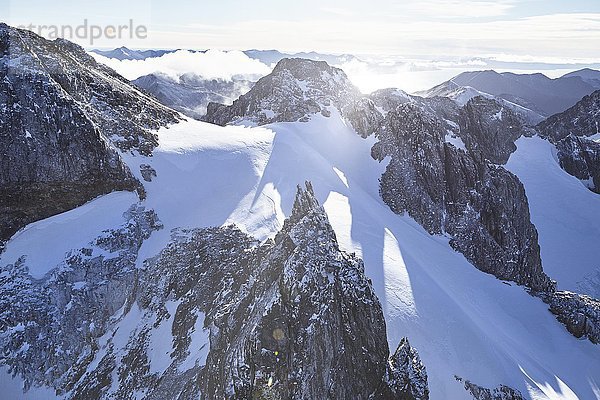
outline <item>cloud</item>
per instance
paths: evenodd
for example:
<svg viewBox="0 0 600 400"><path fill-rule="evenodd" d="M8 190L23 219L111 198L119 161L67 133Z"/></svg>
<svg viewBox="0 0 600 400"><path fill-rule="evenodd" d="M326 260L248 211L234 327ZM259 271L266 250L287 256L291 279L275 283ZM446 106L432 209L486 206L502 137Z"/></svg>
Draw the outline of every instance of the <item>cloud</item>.
<svg viewBox="0 0 600 400"><path fill-rule="evenodd" d="M498 0L494 1L482 0L421 0L419 1L410 1L399 5L399 9L409 12L416 13L429 18L475 18L490 17L506 15L511 9L515 7L514 1L508 0Z"/></svg>
<svg viewBox="0 0 600 400"><path fill-rule="evenodd" d="M447 80L461 72L481 69L487 67L487 63L483 59L432 60L384 59L375 57L368 60L361 60L355 59L337 66L345 71L351 81L364 93L370 93L376 90L386 88L399 88L410 93L431 88L432 86Z"/></svg>
<svg viewBox="0 0 600 400"><path fill-rule="evenodd" d="M96 60L110 67L129 80L133 80L141 76L159 72L176 79L185 73L192 72L206 79L216 79L230 81L234 78L257 79L269 73L271 69L257 60L251 59L240 51L209 50L204 53L184 50L179 50L173 53L169 53L157 58L149 58L145 60L119 60L107 58L94 53L90 53Z"/></svg>
<svg viewBox="0 0 600 400"><path fill-rule="evenodd" d="M325 15L309 20L257 20L227 23L223 25L201 25L180 33L155 31L150 33L155 48L178 47L194 48L200 45L211 48L232 48L243 49L250 48L277 49L290 52L312 50L331 53L417 55L447 55L469 57L504 53L537 57L592 58L597 56L597 49L600 42L600 13L571 13L545 15L517 18L505 18L490 20L433 19L403 17L392 20L364 18L361 22L346 18L335 18ZM198 43L198 38L202 38L202 43Z"/></svg>

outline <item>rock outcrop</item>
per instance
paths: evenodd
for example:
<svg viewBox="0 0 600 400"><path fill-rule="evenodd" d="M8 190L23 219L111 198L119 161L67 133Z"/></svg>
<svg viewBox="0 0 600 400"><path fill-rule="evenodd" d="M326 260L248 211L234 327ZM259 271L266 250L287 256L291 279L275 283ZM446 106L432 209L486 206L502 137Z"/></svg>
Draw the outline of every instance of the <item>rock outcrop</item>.
<svg viewBox="0 0 600 400"><path fill-rule="evenodd" d="M517 390L505 385L500 385L492 389L486 388L473 383L468 380L464 380L456 375L455 380L464 384L464 388L471 394L474 400L524 400L523 395Z"/></svg>
<svg viewBox="0 0 600 400"><path fill-rule="evenodd" d="M557 142L565 138L570 135L587 137L600 133L600 89L582 98L582 99L573 106L562 112L552 115L540 123L537 127L542 136L550 138L552 141Z"/></svg>
<svg viewBox="0 0 600 400"><path fill-rule="evenodd" d="M467 148L475 155L486 161L496 164L505 164L510 156L516 149L515 140L524 135L533 135L535 131L527 127L523 120L510 109L493 100L481 96L477 96L468 102L461 108L458 123L460 127L460 136Z"/></svg>
<svg viewBox="0 0 600 400"><path fill-rule="evenodd" d="M581 180L590 190L600 194L600 144L596 141L591 140L592 136L597 137L596 140L600 140L600 90L585 97L572 107L563 112L550 117L537 126L541 136L546 138L555 144L560 165L565 171Z"/></svg>
<svg viewBox="0 0 600 400"><path fill-rule="evenodd" d="M579 179L591 190L600 194L600 143L592 141L580 136L575 136L570 134L556 143L557 154L561 167L568 173Z"/></svg>
<svg viewBox="0 0 600 400"><path fill-rule="evenodd" d="M408 400L425 399L429 398L429 390L427 386L427 372L416 350L410 346L407 338L403 338L395 352L389 359L387 368L382 385L378 392L370 398L392 399L404 399Z"/></svg>
<svg viewBox="0 0 600 400"><path fill-rule="evenodd" d="M306 189L299 188L292 213L274 239L261 244L234 227L176 230L169 245L156 257L147 261L142 269L131 268L138 240L161 225L145 210L131 210L133 220L121 230L111 231L95 242L95 246L118 251L119 256L108 260L85 249L70 256L66 262L69 268L59 268L42 282L31 280L24 265L9 266L2 275L1 288L6 311L0 331L0 344L6 356L0 360L29 383L50 385L68 398L124 398L136 394L152 399L170 398L177 399L208 398L256 398L260 399L319 398L428 399L427 374L415 350L404 340L390 358L382 308L364 271L362 260L340 250L326 215L307 182ZM93 311L90 315L79 315L85 309ZM106 262L116 263L120 268L116 270ZM63 338L67 329L73 332Z"/></svg>
<svg viewBox="0 0 600 400"><path fill-rule="evenodd" d="M566 326L568 331L578 338L586 337L593 343L600 344L600 300L584 295L563 291L558 291L540 297L550 306L550 311L557 316L557 319Z"/></svg>
<svg viewBox="0 0 600 400"><path fill-rule="evenodd" d="M490 164L482 159L481 155L472 151L464 151L445 141L446 124L435 115L414 104L406 103L387 113L382 129L376 134L379 140L372 149L373 157L381 161L388 155L391 159L381 180L381 196L395 213L406 212L432 234L449 233L453 247L464 254L477 268L503 279L514 281L540 291L550 290L554 285L542 269L536 230L530 220L528 203L523 186L517 178L502 167ZM460 136L478 138L470 131L460 130Z"/></svg>
<svg viewBox="0 0 600 400"><path fill-rule="evenodd" d="M142 190L112 145L124 150L136 150L143 154L149 154L158 141L152 130L176 121L178 115L137 90L113 71L97 63L80 47L65 40L48 41L28 31L11 28L0 23L0 242L4 241L26 224L73 208L100 195L116 190Z"/></svg>

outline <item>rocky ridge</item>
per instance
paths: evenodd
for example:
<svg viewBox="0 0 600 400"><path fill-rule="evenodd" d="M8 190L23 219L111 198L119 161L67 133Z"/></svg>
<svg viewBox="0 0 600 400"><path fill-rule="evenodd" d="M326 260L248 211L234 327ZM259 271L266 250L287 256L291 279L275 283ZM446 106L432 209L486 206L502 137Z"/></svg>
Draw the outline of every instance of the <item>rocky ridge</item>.
<svg viewBox="0 0 600 400"><path fill-rule="evenodd" d="M473 383L468 380L464 380L456 375L455 379L459 382L463 383L465 389L472 396L474 400L524 400L523 395L519 391L505 385L499 385L492 389L486 388Z"/></svg>
<svg viewBox="0 0 600 400"><path fill-rule="evenodd" d="M526 286L532 293L545 299L562 298L564 292L556 292L556 284L543 271L536 227L531 222L528 203L524 188L519 179L502 166L516 148L515 142L518 137L535 135L538 131L526 124L518 114L494 100L484 97L473 97L464 106L444 97L422 98L394 89L380 90L366 97L359 94L340 71L341 87L337 96L329 81L318 83L322 71L327 72L331 66L307 60L292 59L283 61L245 96L244 104L253 104L249 107L213 105L221 111L208 115L210 121L225 124L246 121L261 125L276 121L302 121L323 109L300 108L297 114L284 113L290 105L289 98L282 96L291 88L286 82L282 88L283 76L303 77L302 73L309 71L313 86L320 88L315 98L306 99L304 94L300 101L310 104L318 99L329 98L345 120L363 137L374 134L377 139L371 154L377 160L390 159L380 182L380 193L385 203L396 213L408 213L430 233L448 235L453 248L462 253L477 268L496 277ZM563 307L555 307L553 311L570 332L579 332L580 314L585 315L587 327L582 334L595 341L595 331L600 324L596 317L598 308L597 303L571 301ZM262 104L279 111L270 119L263 118Z"/></svg>
<svg viewBox="0 0 600 400"><path fill-rule="evenodd" d="M515 149L514 140L530 131L516 114L493 100L476 96L462 108L448 98L424 99L395 90L378 91L369 97L363 97L342 72L324 63L298 59L285 59L278 64L270 75L260 80L253 89L231 106L213 105L205 120L222 125L249 121L261 125L277 121L293 121L307 119L312 114L322 112L321 104L334 105L361 136L375 134L378 140L371 151L374 158L380 161L387 157L392 158L381 180L381 196L395 213L407 212L432 234L449 233L453 246L464 254L477 268L503 279L511 280L540 291L551 290L553 283L542 271L536 230L530 221L528 205L523 186L517 178L502 167L494 164L504 163ZM462 143L463 150L448 139L449 135ZM312 91L303 91L301 82L307 82ZM273 110L272 118L262 117Z"/></svg>
<svg viewBox="0 0 600 400"><path fill-rule="evenodd" d="M551 141L557 147L557 155L561 166L565 171L581 180L590 190L600 194L600 143L597 142L600 138L600 89L584 98L568 110L550 117L537 126L541 136Z"/></svg>
<svg viewBox="0 0 600 400"><path fill-rule="evenodd" d="M116 190L138 190L143 197L143 188L134 178L113 146L123 151L133 150L148 156L157 144L155 130L179 119L179 115L133 87L124 79L108 68L95 62L81 47L65 40L49 41L28 31L12 28L0 23L0 155L0 211L0 242L5 241L26 224L76 207L100 195Z"/></svg>
<svg viewBox="0 0 600 400"><path fill-rule="evenodd" d="M28 384L46 384L68 398L129 398L135 395L153 398L193 399L201 392L203 398L329 398L428 399L427 374L415 350L404 339L390 358L383 313L360 259L340 251L334 233L321 206L317 202L309 182L304 190L299 187L293 211L276 237L262 244L233 227L174 230L171 243L156 257L146 261L142 270L131 268L140 241L160 225L153 213L133 207L128 224L97 239L91 249L74 252L61 266L40 282L31 279L22 264L11 265L3 272L0 287L7 311L0 329L0 344L4 354L20 354L2 359L14 374L20 374ZM118 253L117 257L94 256L97 246ZM83 310L93 310L92 315L82 316Z"/></svg>

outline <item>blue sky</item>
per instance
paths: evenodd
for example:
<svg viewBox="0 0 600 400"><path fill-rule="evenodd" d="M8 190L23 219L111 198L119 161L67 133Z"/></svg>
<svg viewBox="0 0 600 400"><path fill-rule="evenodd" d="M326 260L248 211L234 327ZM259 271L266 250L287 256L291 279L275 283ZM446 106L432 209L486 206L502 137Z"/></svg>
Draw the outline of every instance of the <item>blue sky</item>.
<svg viewBox="0 0 600 400"><path fill-rule="evenodd" d="M96 25L124 24L131 18L136 24L148 26L149 34L146 39L104 39L97 41L94 47L116 47L122 45L139 48L218 48L222 49L273 48L290 51L315 50L324 52L413 56L500 57L511 59L558 61L577 60L591 62L600 59L600 0L555 1L531 0L524 1L508 0L407 0L403 1L377 0L316 1L288 2L281 0L229 0L207 1L177 0L165 1L153 0L55 1L29 0L0 0L1 19L13 25L79 25L86 19Z"/></svg>

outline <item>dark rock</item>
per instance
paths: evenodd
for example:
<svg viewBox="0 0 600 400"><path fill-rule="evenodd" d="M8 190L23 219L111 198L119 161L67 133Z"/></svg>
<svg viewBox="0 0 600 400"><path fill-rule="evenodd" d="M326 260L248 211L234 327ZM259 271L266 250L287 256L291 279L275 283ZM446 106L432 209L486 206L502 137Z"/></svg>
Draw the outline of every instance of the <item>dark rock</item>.
<svg viewBox="0 0 600 400"><path fill-rule="evenodd" d="M578 338L587 337L591 342L596 344L600 343L600 301L591 297L574 293L562 291L552 293L540 296L550 307L550 311L557 316L557 319L566 326L568 331Z"/></svg>
<svg viewBox="0 0 600 400"><path fill-rule="evenodd" d="M116 190L143 190L121 159L111 142L125 150L135 149L148 155L157 143L156 135L150 131L177 120L177 114L136 90L113 71L95 62L81 47L64 40L48 41L28 31L14 29L4 25L0 29L0 208L0 242L9 238L19 229L27 224L76 207L100 195Z"/></svg>
<svg viewBox="0 0 600 400"><path fill-rule="evenodd" d="M147 182L151 182L153 178L157 176L156 170L153 169L150 165L146 164L141 164L140 167L140 171L143 179Z"/></svg>
<svg viewBox="0 0 600 400"><path fill-rule="evenodd" d="M451 245L461 253L478 268L501 279L511 280L541 291L552 290L554 285L542 270L536 229L530 222L529 207L523 186L517 178L505 169L485 162L480 155L460 150L444 141L445 125L436 115L425 111L415 103L406 103L387 113L385 121L377 135L379 140L372 149L373 158L380 160L390 155L391 159L381 180L381 196L395 213L406 212L432 234L447 233L451 235ZM475 139L479 136L466 131L460 131L464 137L470 136Z"/></svg>
<svg viewBox="0 0 600 400"><path fill-rule="evenodd" d="M460 136L468 149L481 158L495 164L505 164L508 160L510 154L516 150L515 141L524 134L528 133L522 119L511 110L496 101L479 96L468 101L466 105L461 109L459 120Z"/></svg>
<svg viewBox="0 0 600 400"><path fill-rule="evenodd" d="M464 388L472 395L474 400L524 400L523 395L519 391L504 385L500 385L491 390L473 383L468 380L464 380ZM455 375L456 380L462 383L463 379Z"/></svg>
<svg viewBox="0 0 600 400"><path fill-rule="evenodd" d="M403 338L400 343L395 353L390 357L387 368L382 391L377 393L373 398L377 398L395 400L399 399L414 400L424 400L429 399L429 391L427 385L427 372L417 353L410 345L407 338Z"/></svg>
<svg viewBox="0 0 600 400"><path fill-rule="evenodd" d="M546 138L555 145L558 151L557 155L561 166L565 171L583 181L588 188L596 193L600 193L600 144L586 138L590 136L600 134L600 89L584 98L568 110L550 117L537 126L540 136Z"/></svg>
<svg viewBox="0 0 600 400"><path fill-rule="evenodd" d="M600 89L582 98L582 99L573 106L565 111L553 115L540 123L537 127L541 136L549 138L556 143L570 135L579 136L590 136L599 133L600 117Z"/></svg>
<svg viewBox="0 0 600 400"><path fill-rule="evenodd" d="M570 135L556 142L557 154L561 167L568 173L583 181L588 188L596 193L600 193L600 143L595 142L579 136Z"/></svg>

